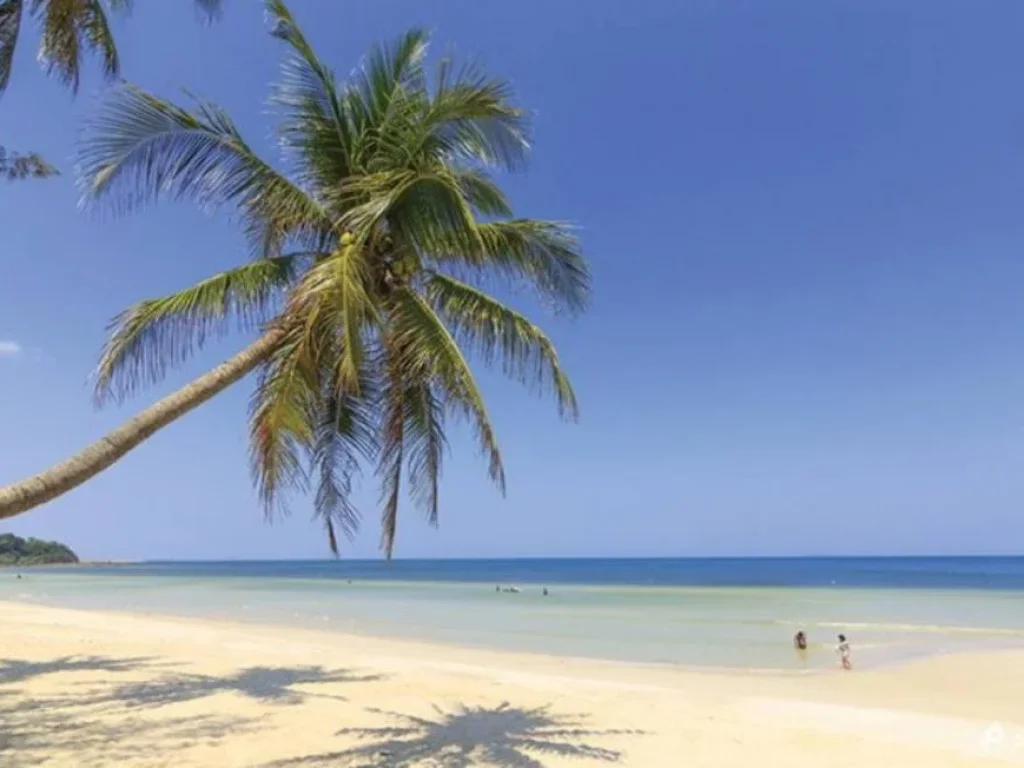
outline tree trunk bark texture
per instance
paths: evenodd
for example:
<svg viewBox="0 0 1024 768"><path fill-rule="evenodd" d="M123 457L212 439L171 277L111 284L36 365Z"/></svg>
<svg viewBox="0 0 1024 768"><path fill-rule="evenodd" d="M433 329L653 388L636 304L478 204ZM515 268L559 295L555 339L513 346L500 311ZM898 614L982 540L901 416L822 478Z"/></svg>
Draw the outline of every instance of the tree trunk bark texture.
<svg viewBox="0 0 1024 768"><path fill-rule="evenodd" d="M272 353L279 343L282 335L281 331L270 331L241 352L138 414L77 454L28 479L0 488L0 519L14 517L66 493L108 468L159 430L201 405L251 372Z"/></svg>

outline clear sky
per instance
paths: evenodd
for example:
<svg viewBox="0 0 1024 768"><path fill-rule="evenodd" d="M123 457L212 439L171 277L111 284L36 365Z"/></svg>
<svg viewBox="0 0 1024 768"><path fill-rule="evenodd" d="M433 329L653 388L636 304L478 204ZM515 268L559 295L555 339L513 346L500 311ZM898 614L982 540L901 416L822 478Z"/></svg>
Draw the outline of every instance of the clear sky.
<svg viewBox="0 0 1024 768"><path fill-rule="evenodd" d="M575 221L596 277L592 310L577 321L545 319L579 390L583 420L576 427L558 422L553 406L488 375L483 379L506 457L510 494L502 501L465 436L456 432L443 483L441 529L433 532L408 505L400 521L397 556L489 556L1019 552L1024 546L1024 171L1024 4L981 0L837 0L763 3L739 0L622 0L486 2L478 0L293 0L293 9L324 58L347 73L371 43L418 23L435 30L435 51L452 46L512 80L522 103L536 111L533 167L508 185L521 213ZM71 175L77 125L101 87L89 77L77 101L42 76L27 34L9 93L0 104L0 143L43 152L67 172L61 180L0 186L0 482L13 481L75 451L129 414L129 408L92 411L87 384L109 317L136 300L174 290L244 259L243 243L227 212L209 217L185 205L163 205L123 220L78 211ZM290 520L264 526L247 476L247 381L169 428L93 482L3 528L63 540L85 556L120 558L322 557L328 550L300 499ZM230 0L222 22L203 28L183 2L140 2L131 20L117 24L126 77L169 97L185 88L228 107L253 145L274 153L267 96L283 51L266 31L257 0ZM363 479L364 533L345 555L375 556L378 533L373 472ZM246 343L232 336L131 407L139 407Z"/></svg>

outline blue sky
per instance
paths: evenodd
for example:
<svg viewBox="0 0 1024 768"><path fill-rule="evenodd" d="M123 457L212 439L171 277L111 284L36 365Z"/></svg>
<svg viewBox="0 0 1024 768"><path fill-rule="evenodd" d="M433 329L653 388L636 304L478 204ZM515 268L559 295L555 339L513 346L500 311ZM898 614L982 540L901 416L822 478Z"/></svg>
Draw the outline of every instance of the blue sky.
<svg viewBox="0 0 1024 768"><path fill-rule="evenodd" d="M435 49L471 55L513 81L521 102L536 111L533 167L507 184L521 213L577 222L596 278L592 309L579 321L545 319L579 390L583 421L574 427L558 422L553 406L489 375L483 378L506 457L510 494L502 501L465 436L456 431L443 483L442 528L433 532L408 505L399 525L397 556L694 555L1019 552L1024 533L1024 107L1021 3L901 0L755 3L738 0L594 0L584 3L387 0L347 3L293 0L293 9L323 57L344 74L372 43L418 23L434 30ZM66 171L64 179L0 186L0 483L17 479L75 451L132 412L126 407L93 412L86 383L110 316L136 300L176 289L243 260L245 246L227 211L209 217L186 205L162 205L126 219L78 211L71 175L77 125L101 89L97 77L87 78L77 101L39 73L31 45L22 44L10 91L0 104L0 142L45 153ZM245 414L251 383L244 383L163 432L92 483L9 524L15 533L60 538L88 557L134 558L321 557L327 548L301 499L289 519L265 526L248 481ZM202 27L183 3L144 2L118 30L126 77L166 96L185 88L228 107L253 145L274 155L267 95L282 55L255 0L232 0L220 24ZM140 407L246 343L231 336L131 406ZM371 472L363 480L364 533L345 555L377 556L376 490Z"/></svg>

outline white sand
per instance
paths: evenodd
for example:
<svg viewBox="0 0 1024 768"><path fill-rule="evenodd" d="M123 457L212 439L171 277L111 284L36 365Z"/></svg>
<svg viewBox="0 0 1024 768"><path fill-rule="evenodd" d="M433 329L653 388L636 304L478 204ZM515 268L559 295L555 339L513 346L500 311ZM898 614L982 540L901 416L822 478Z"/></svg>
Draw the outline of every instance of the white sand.
<svg viewBox="0 0 1024 768"><path fill-rule="evenodd" d="M802 768L1001 765L1024 765L1024 652L1008 651L942 657L891 669L790 676L690 672L666 667L532 656L233 623L63 610L0 602L0 766L396 766L547 768L621 765L681 768L755 766Z"/></svg>

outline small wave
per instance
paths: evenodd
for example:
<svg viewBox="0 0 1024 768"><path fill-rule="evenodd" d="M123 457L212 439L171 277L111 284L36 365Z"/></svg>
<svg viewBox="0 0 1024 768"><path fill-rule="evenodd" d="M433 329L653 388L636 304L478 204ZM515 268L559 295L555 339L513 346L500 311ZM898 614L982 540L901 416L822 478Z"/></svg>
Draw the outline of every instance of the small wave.
<svg viewBox="0 0 1024 768"><path fill-rule="evenodd" d="M998 636L1024 637L1024 629L962 626L958 625L947 625L895 623L855 622L845 622L831 621L810 623L809 626L849 630L853 629L868 630L883 630L937 634L1000 635Z"/></svg>

